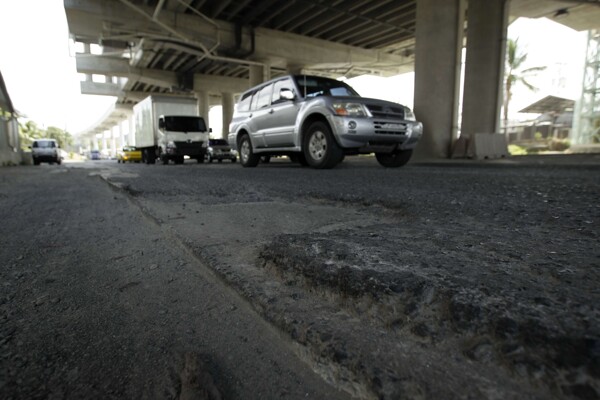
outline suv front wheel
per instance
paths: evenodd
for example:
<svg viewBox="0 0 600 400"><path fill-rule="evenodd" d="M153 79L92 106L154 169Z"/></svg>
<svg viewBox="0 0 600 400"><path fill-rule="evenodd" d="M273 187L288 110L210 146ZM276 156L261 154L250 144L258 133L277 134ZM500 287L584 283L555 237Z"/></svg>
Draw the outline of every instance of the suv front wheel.
<svg viewBox="0 0 600 400"><path fill-rule="evenodd" d="M311 167L319 169L327 169L332 168L340 162L344 156L343 150L339 146L335 140L328 125L321 121L316 121L311 123L303 139L303 153L307 162Z"/></svg>
<svg viewBox="0 0 600 400"><path fill-rule="evenodd" d="M248 134L244 134L239 140L238 149L239 147L240 162L243 167L256 167L260 159L258 155L254 154L252 149L252 145Z"/></svg>

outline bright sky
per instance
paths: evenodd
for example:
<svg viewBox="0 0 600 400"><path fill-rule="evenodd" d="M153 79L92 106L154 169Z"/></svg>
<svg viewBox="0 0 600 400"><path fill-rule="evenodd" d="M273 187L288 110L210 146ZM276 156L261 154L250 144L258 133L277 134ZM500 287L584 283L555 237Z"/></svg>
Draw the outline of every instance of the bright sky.
<svg viewBox="0 0 600 400"><path fill-rule="evenodd" d="M81 95L79 83L80 79L76 71L73 46L69 43L67 23L62 0L0 0L0 36L2 40L2 50L0 54L0 68L15 108L42 127L55 126L75 134L94 124L114 101L114 97ZM540 90L533 93L522 88L516 88L510 110L512 115L517 111L549 94L578 100L581 84L586 39L586 34L577 32L548 20L519 19L509 27L509 38L519 38L519 44L529 52L528 66L548 66L547 70L531 82ZM414 74L410 73L391 78L365 77L354 78L348 81L361 95L395 101L413 107ZM211 112L211 125L220 131L220 116Z"/></svg>
<svg viewBox="0 0 600 400"><path fill-rule="evenodd" d="M2 49L0 53L0 68L13 104L16 109L42 127L55 126L73 133L79 132L94 124L114 101L115 97L82 95L80 91L79 76L76 71L74 54L68 54L75 49L70 49L67 23L62 0L0 0L0 38L2 38Z"/></svg>

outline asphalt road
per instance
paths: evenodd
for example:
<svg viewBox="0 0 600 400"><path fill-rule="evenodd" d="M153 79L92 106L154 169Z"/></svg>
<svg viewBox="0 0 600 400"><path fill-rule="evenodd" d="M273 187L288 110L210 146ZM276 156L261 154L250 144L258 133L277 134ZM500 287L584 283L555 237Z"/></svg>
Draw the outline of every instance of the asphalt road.
<svg viewBox="0 0 600 400"><path fill-rule="evenodd" d="M456 161L383 169L371 158L349 158L334 170L316 171L279 159L250 170L234 164L141 165L105 161L0 170L0 204L2 227L3 288L0 320L3 372L0 376L1 397L174 398L200 392L200 386L213 387L225 398L504 398L597 398L600 392L599 225L600 164L596 155L568 158L524 158L481 163ZM193 377L210 376L201 385Z"/></svg>

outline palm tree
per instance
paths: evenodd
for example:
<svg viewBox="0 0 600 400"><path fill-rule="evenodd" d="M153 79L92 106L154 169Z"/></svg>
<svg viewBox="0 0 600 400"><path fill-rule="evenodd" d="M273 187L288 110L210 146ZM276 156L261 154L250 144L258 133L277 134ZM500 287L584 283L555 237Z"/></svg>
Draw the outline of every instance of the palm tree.
<svg viewBox="0 0 600 400"><path fill-rule="evenodd" d="M524 69L522 67L527 58L527 53L524 53L521 48L518 47L518 38L514 40L509 38L507 42L506 65L503 110L504 126L505 132L507 131L508 119L508 112L509 104L511 100L513 87L517 84L522 84L530 90L534 91L538 89L531 84L526 80L541 71L546 69L546 67L535 67Z"/></svg>

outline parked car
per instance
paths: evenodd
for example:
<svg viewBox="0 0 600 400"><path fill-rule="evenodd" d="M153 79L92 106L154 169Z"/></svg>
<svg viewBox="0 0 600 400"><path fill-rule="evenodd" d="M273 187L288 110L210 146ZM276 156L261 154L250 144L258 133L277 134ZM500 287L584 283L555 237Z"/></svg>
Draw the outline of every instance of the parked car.
<svg viewBox="0 0 600 400"><path fill-rule="evenodd" d="M243 93L236 107L229 129L228 143L240 153L240 162L245 167L255 167L263 156L274 156L287 155L293 160L315 168L333 168L347 155L366 154L374 153L379 163L385 167L399 167L407 163L422 134L422 125L408 107L388 101L360 97L358 93L344 82L323 77L299 75L289 75L266 82Z"/></svg>
<svg viewBox="0 0 600 400"><path fill-rule="evenodd" d="M129 162L141 162L142 158L142 152L133 146L124 146L121 151L118 152L117 157L117 162L119 163L124 162L122 163Z"/></svg>
<svg viewBox="0 0 600 400"><path fill-rule="evenodd" d="M231 147L226 140L222 139L209 139L209 146L207 150L207 160L210 164L213 160L217 160L218 162L222 162L222 160L230 160L233 164L237 159L237 152L231 149Z"/></svg>
<svg viewBox="0 0 600 400"><path fill-rule="evenodd" d="M53 139L35 139L30 147L32 151L32 156L34 165L38 165L42 162L47 162L51 164L56 163L60 165L62 161L62 159L59 147L57 141Z"/></svg>

